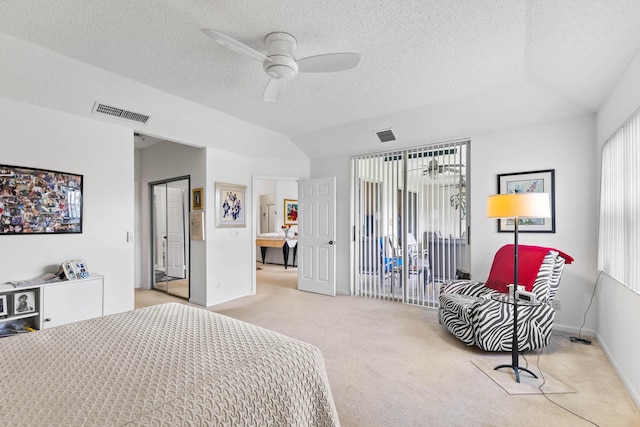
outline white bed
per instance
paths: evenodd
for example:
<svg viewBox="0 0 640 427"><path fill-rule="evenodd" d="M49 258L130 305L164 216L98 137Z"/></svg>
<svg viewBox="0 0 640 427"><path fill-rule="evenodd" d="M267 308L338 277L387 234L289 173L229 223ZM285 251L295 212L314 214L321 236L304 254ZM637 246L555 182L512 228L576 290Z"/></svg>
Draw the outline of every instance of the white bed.
<svg viewBox="0 0 640 427"><path fill-rule="evenodd" d="M7 338L0 339L0 355L2 378L0 382L0 426L112 426L133 425L202 426L335 426L339 424L321 352L314 346L250 324L194 307L174 303L155 306Z"/></svg>

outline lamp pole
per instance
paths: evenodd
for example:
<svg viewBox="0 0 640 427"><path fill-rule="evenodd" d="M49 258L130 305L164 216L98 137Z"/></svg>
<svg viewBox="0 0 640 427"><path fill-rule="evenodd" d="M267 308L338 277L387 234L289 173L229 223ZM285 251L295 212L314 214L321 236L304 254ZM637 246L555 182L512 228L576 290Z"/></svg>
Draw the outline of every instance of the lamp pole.
<svg viewBox="0 0 640 427"><path fill-rule="evenodd" d="M519 217L514 218L515 223L514 228L514 279L512 300L513 308L513 326L512 349L512 365L503 364L493 368L496 370L503 368L513 368L518 384L520 381L520 371L524 371L530 373L534 378L538 378L533 372L526 368L519 366L519 357L517 328L518 314L518 302L516 295L518 284L518 229Z"/></svg>

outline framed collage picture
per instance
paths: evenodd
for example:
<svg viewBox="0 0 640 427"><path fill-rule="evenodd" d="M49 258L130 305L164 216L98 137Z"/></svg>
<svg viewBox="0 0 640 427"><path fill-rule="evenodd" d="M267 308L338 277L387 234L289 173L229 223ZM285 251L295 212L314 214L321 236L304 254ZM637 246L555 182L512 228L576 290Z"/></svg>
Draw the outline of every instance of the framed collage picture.
<svg viewBox="0 0 640 427"><path fill-rule="evenodd" d="M0 165L0 235L49 234L74 233L82 233L82 207L83 175L34 168L5 165Z"/></svg>
<svg viewBox="0 0 640 427"><path fill-rule="evenodd" d="M551 210L551 218L519 218L518 229L519 233L526 232L555 233L555 169L537 171L500 174L498 176L498 194L506 194L532 192L545 193L549 194ZM514 219L498 219L498 232L514 232Z"/></svg>

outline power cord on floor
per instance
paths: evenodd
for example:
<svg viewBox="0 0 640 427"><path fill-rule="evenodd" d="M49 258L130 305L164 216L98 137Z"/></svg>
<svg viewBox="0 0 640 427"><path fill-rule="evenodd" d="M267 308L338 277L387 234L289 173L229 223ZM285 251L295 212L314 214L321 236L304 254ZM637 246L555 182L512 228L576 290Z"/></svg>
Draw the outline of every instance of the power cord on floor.
<svg viewBox="0 0 640 427"><path fill-rule="evenodd" d="M582 416L562 405L552 400L541 388L546 384L546 379L540 367L540 356L542 355L544 348L542 348L538 354L537 361L536 359L537 368L542 378L542 383L538 388L542 394L548 401L552 403L575 416L582 419L591 424L597 427L601 427L599 425L592 421ZM525 367L528 368L528 361L524 354L520 353L525 361Z"/></svg>
<svg viewBox="0 0 640 427"><path fill-rule="evenodd" d="M541 388L546 384L546 379L540 367L540 358L544 349L543 347L538 354L536 365L542 379L542 383L538 388L544 397L550 402L570 413L575 416L584 420L597 427L601 427L598 424L574 412L562 405L552 400ZM593 302L597 287L602 272L601 270L596 279L591 297L590 302L584 314L582 323L578 332L578 336L569 336L568 338L571 342L589 345L592 343L591 339L582 337L581 332L586 322L586 318L589 310ZM528 361L524 354L520 353L525 361L525 367L528 368Z"/></svg>
<svg viewBox="0 0 640 427"><path fill-rule="evenodd" d="M570 336L569 339L571 342L584 344L589 345L592 343L591 339L585 338L581 336L581 332L586 322L587 314L593 302L599 280L601 275L602 275L602 271L600 271L596 279L590 301L589 305L585 311L582 324L579 329L578 336Z"/></svg>

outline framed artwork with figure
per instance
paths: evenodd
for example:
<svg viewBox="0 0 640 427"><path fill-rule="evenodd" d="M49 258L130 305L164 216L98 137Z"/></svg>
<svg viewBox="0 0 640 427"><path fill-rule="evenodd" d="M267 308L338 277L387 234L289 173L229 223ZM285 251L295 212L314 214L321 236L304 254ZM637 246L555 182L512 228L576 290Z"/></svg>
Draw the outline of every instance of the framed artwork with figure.
<svg viewBox="0 0 640 427"><path fill-rule="evenodd" d="M223 227L246 227L246 186L226 183L216 182L215 186L216 192L216 210L215 214L216 220L216 227L220 228Z"/></svg>
<svg viewBox="0 0 640 427"><path fill-rule="evenodd" d="M546 193L550 196L551 218L519 218L518 229L519 233L526 232L555 233L555 169L501 174L498 175L498 194L505 194L522 193L529 192ZM498 219L498 232L514 232L514 219Z"/></svg>
<svg viewBox="0 0 640 427"><path fill-rule="evenodd" d="M23 292L19 292L14 294L14 315L28 313L36 311L35 298L35 291L27 291Z"/></svg>
<svg viewBox="0 0 640 427"><path fill-rule="evenodd" d="M203 208L203 188L197 188L192 190L192 210L202 210Z"/></svg>
<svg viewBox="0 0 640 427"><path fill-rule="evenodd" d="M284 199L284 225L298 225L298 200L292 200Z"/></svg>

